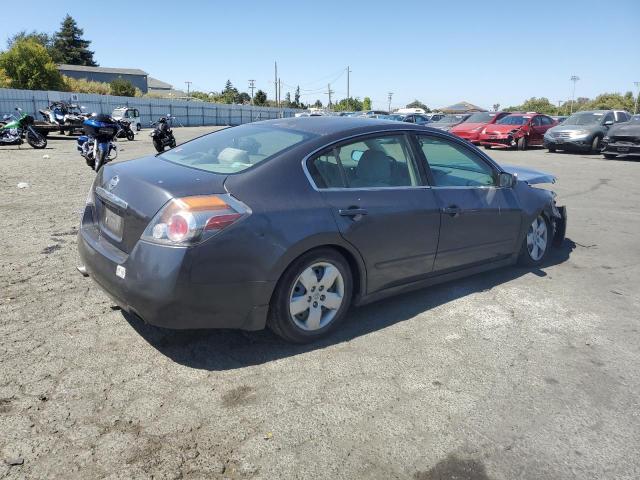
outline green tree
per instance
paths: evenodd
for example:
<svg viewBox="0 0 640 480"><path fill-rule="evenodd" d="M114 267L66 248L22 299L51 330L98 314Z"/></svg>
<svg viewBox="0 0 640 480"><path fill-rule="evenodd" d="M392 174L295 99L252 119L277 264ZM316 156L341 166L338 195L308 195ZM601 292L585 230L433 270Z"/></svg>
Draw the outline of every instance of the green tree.
<svg viewBox="0 0 640 480"><path fill-rule="evenodd" d="M406 105L406 108L419 108L424 109L425 113L430 113L431 111L428 106L421 102L416 99L412 102Z"/></svg>
<svg viewBox="0 0 640 480"><path fill-rule="evenodd" d="M267 96L265 92L259 89L256 93L254 97L254 104L258 106L262 106L266 104L267 100Z"/></svg>
<svg viewBox="0 0 640 480"><path fill-rule="evenodd" d="M334 104L333 109L336 111L361 111L363 104L359 99L355 98L345 98Z"/></svg>
<svg viewBox="0 0 640 480"><path fill-rule="evenodd" d="M14 42L11 48L0 54L0 68L9 80L9 84L12 88L36 90L58 90L63 88L63 80L52 59L44 46L32 39L22 39Z"/></svg>
<svg viewBox="0 0 640 480"><path fill-rule="evenodd" d="M632 113L634 106L633 92L628 92L624 95L617 93L604 93L599 95L593 100L587 103L583 109L584 110L608 110L612 109L621 110L626 110Z"/></svg>
<svg viewBox="0 0 640 480"><path fill-rule="evenodd" d="M248 104L251 102L251 98L249 94L245 92L242 92L237 95L236 102L234 103L244 104Z"/></svg>
<svg viewBox="0 0 640 480"><path fill-rule="evenodd" d="M203 92L199 91L192 91L191 93L190 91L190 96L196 99L201 100L205 102L211 102L212 100L212 96L208 93Z"/></svg>
<svg viewBox="0 0 640 480"><path fill-rule="evenodd" d="M362 110L371 110L372 103L370 97L364 97L362 106Z"/></svg>
<svg viewBox="0 0 640 480"><path fill-rule="evenodd" d="M0 68L0 88L10 88L10 80L6 73L4 69Z"/></svg>
<svg viewBox="0 0 640 480"><path fill-rule="evenodd" d="M53 56L55 61L59 63L75 65L94 66L99 65L94 61L93 52L88 49L91 42L83 39L82 37L84 33L83 29L79 28L76 22L68 13L63 20L59 31L54 34L53 48L54 52Z"/></svg>
<svg viewBox="0 0 640 480"><path fill-rule="evenodd" d="M300 102L300 88L301 87L297 86L295 91L294 98L293 106L296 108L301 108L302 106Z"/></svg>
<svg viewBox="0 0 640 480"><path fill-rule="evenodd" d="M538 98L532 97L524 102L521 107L522 111L529 111L547 114L551 115L557 113L557 107L552 104L547 98L543 97Z"/></svg>
<svg viewBox="0 0 640 480"><path fill-rule="evenodd" d="M111 95L133 97L136 93L134 85L130 81L120 78L116 78L109 83L110 87Z"/></svg>
<svg viewBox="0 0 640 480"><path fill-rule="evenodd" d="M322 108L323 106L322 102L319 99L312 105L316 108Z"/></svg>
<svg viewBox="0 0 640 480"><path fill-rule="evenodd" d="M33 40L45 47L49 52L52 47L53 41L52 37L48 34L44 32L38 32L34 30L30 32L25 31L27 30L23 30L7 38L7 48L10 49L14 44L16 42L20 40L27 40L25 39Z"/></svg>

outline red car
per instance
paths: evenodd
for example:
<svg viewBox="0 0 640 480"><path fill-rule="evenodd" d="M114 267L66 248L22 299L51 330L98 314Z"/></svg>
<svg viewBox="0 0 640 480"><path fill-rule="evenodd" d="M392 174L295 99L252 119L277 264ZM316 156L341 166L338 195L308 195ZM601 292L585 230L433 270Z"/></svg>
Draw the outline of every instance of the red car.
<svg viewBox="0 0 640 480"><path fill-rule="evenodd" d="M549 116L532 112L526 113L513 113L502 118L491 125L487 126L481 130L479 138L479 143L489 150L491 147L506 148L516 148L519 150L524 150L529 146L543 146L543 137L545 132L550 128L558 124L557 122Z"/></svg>
<svg viewBox="0 0 640 480"><path fill-rule="evenodd" d="M479 142L479 138L481 130L488 125L494 124L498 120L510 114L510 112L478 112L471 115L468 119L452 128L450 132L477 145Z"/></svg>

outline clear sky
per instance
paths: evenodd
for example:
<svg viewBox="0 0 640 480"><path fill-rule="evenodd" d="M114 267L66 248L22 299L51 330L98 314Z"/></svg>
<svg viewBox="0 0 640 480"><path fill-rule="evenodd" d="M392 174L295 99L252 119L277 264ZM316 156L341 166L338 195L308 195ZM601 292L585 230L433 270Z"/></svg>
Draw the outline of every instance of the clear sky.
<svg viewBox="0 0 640 480"><path fill-rule="evenodd" d="M375 108L387 108L387 92L393 92L392 106L398 107L417 98L433 108L465 100L485 107L518 104L530 96L544 96L555 102L571 97L571 74L580 76L575 95L591 97L603 92L623 92L634 89L633 81L640 81L640 0L526 0L348 1L218 1L185 2L156 0L152 2L58 2L37 0L4 7L0 21L0 41L23 29L54 32L67 12L74 17L85 32L100 66L139 68L179 89L186 89L184 81L193 81L192 90L220 91L228 78L241 90L247 90L248 79L256 79L256 85L273 98L274 61L278 62L279 74L283 82L282 95L300 85L303 101L327 101L326 84L330 82L335 98L346 98L346 66L351 66L351 95L372 97Z"/></svg>

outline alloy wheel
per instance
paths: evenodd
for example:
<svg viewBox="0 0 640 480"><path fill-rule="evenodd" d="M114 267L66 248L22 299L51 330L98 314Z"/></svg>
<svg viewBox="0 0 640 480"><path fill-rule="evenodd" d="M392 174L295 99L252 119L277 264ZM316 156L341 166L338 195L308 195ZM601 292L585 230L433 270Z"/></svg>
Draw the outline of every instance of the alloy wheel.
<svg viewBox="0 0 640 480"><path fill-rule="evenodd" d="M544 255L546 251L548 242L548 230L546 221L540 214L532 223L529 228L527 234L527 248L530 258L535 261L539 261Z"/></svg>
<svg viewBox="0 0 640 480"><path fill-rule="evenodd" d="M289 312L294 323L301 329L307 331L313 331L321 329L328 325L335 317L344 301L345 283L342 275L336 266L328 262L319 262L311 265L304 270L295 281L289 299Z"/></svg>

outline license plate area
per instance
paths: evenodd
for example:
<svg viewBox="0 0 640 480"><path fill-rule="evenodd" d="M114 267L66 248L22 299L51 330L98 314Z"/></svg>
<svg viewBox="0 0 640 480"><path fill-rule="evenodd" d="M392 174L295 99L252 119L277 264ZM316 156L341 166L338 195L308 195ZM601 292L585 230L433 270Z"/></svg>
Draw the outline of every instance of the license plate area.
<svg viewBox="0 0 640 480"><path fill-rule="evenodd" d="M123 218L117 211L113 210L105 204L103 204L101 220L100 221L101 227L104 232L117 241L121 241L123 233L123 225L124 223Z"/></svg>
<svg viewBox="0 0 640 480"><path fill-rule="evenodd" d="M624 147L617 147L617 151L621 153L624 153L629 152L629 147L628 147L622 146Z"/></svg>

